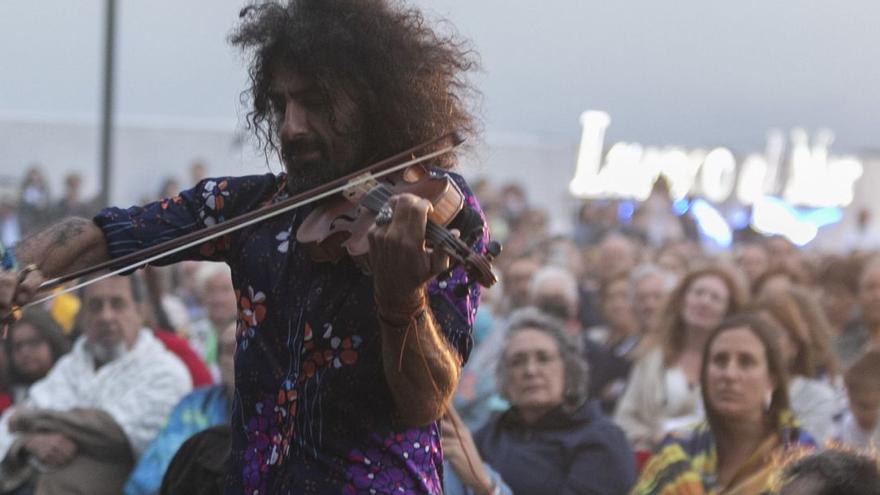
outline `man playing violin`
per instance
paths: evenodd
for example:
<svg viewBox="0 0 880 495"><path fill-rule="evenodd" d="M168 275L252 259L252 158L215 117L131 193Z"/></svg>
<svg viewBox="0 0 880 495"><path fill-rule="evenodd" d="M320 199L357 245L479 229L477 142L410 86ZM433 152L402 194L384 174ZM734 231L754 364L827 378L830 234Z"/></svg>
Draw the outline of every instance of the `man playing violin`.
<svg viewBox="0 0 880 495"><path fill-rule="evenodd" d="M226 478L226 493L441 493L439 420L445 410L471 346L471 328L480 292L459 266L440 279L436 277L450 265L445 254L427 248L423 239L430 202L412 195L394 195L389 201L391 216L370 229L369 276L348 257L336 263L317 263L296 240L296 230L313 206L300 208L159 261L159 265L186 259L223 261L230 264L239 307L231 457ZM268 153L280 155L286 174L206 179L178 196L140 207L104 209L92 220L70 219L22 241L15 251L21 264L31 266L22 277L9 271L0 275L0 312L31 299L42 275L54 276L136 251L284 199L449 131L472 134L476 124L465 106L472 91L463 74L476 66L473 52L457 39L433 32L419 12L387 0L292 0L288 4L266 3L246 8L229 41L251 56L248 125ZM479 213L479 207L460 175L444 171L464 191L468 205ZM455 156L447 153L430 164L438 171L454 166ZM484 250L486 230L472 247Z"/></svg>

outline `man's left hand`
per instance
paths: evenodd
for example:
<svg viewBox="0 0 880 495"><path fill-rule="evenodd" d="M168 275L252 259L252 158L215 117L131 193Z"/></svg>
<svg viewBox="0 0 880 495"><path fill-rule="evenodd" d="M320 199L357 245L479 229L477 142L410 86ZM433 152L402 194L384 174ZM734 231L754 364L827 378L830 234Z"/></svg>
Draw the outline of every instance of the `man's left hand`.
<svg viewBox="0 0 880 495"><path fill-rule="evenodd" d="M411 308L416 305L422 296L420 291L429 280L449 267L449 257L441 250L432 250L425 246L425 233L428 215L432 208L431 203L427 200L411 194L402 194L391 197L388 203L393 212L391 220L387 225L374 225L368 235L370 246L369 256L377 300L384 309L392 311L402 308Z"/></svg>

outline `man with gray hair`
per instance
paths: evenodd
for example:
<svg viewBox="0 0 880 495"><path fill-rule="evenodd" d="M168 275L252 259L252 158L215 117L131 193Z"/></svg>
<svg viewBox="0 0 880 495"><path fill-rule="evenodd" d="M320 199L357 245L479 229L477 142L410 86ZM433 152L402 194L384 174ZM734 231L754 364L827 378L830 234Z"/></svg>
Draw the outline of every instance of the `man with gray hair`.
<svg viewBox="0 0 880 495"><path fill-rule="evenodd" d="M555 317L565 322L567 330L580 331L580 325L577 318L580 297L576 278L566 270L557 266L545 266L535 272L529 286L529 303L547 314Z"/></svg>
<svg viewBox="0 0 880 495"><path fill-rule="evenodd" d="M633 309L638 320L640 333L643 334L653 328L669 293L673 290L677 282L677 276L652 263L643 263L634 268L630 275L630 285L633 298Z"/></svg>
<svg viewBox="0 0 880 495"><path fill-rule="evenodd" d="M95 283L83 290L82 319L84 331L71 352L60 359L46 377L33 385L25 402L5 412L0 421L0 492L14 490L25 484L34 484L37 493L64 493L119 494L133 464L163 424L170 410L191 388L191 380L186 368L143 324L140 297L130 278L116 276Z"/></svg>

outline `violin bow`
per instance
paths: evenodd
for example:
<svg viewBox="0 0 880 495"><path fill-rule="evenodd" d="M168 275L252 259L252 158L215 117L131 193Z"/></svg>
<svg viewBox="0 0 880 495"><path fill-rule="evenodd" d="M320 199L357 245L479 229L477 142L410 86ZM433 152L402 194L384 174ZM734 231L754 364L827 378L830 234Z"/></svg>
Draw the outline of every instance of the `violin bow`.
<svg viewBox="0 0 880 495"><path fill-rule="evenodd" d="M9 314L0 321L4 323L19 310L46 302L60 295L75 291L102 280L143 267L153 262L282 214L344 191L347 189L427 161L455 150L466 141L458 132L451 132L415 146L361 169L281 201L243 214L222 223L196 231L142 250L61 276L44 281L38 288L38 292L53 290L67 283L106 270L110 270L98 276L40 297L20 306L14 306ZM449 144L424 155L413 156L424 149L447 140Z"/></svg>

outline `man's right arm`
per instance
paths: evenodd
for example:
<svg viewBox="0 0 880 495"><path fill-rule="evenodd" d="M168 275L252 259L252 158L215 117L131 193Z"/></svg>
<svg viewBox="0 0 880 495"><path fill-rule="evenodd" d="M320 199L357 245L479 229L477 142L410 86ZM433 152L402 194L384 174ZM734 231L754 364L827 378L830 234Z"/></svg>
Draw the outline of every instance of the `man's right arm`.
<svg viewBox="0 0 880 495"><path fill-rule="evenodd" d="M21 241L15 248L15 254L21 267L31 264L36 265L44 276L52 278L100 263L109 259L106 241L102 230L89 219L71 217L32 235Z"/></svg>

